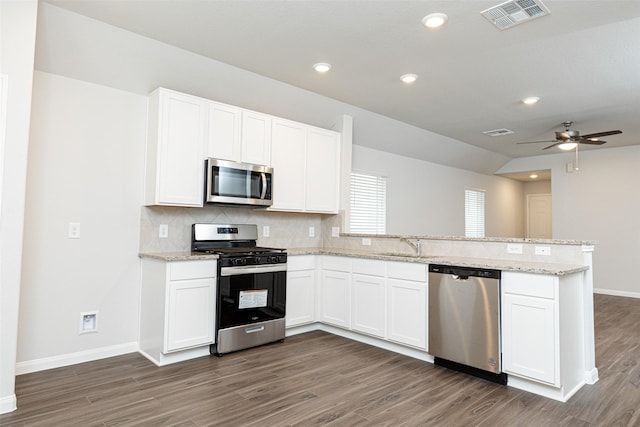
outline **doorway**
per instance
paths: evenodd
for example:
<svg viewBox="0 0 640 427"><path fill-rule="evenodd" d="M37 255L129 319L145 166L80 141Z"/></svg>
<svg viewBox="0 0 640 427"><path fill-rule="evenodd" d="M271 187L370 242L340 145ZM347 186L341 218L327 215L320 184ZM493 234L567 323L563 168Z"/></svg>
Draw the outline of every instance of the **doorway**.
<svg viewBox="0 0 640 427"><path fill-rule="evenodd" d="M552 239L552 221L551 198L551 194L527 194L526 199L526 238L537 239Z"/></svg>

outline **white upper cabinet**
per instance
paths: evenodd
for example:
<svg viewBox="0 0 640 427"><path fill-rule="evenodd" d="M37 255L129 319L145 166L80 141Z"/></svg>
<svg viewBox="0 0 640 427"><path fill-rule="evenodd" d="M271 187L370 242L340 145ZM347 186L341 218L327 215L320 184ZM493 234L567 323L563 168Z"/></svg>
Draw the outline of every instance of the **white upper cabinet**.
<svg viewBox="0 0 640 427"><path fill-rule="evenodd" d="M306 196L306 202L305 209L308 211L326 213L337 213L339 204L340 168L340 137L337 132L323 129L309 127L307 133Z"/></svg>
<svg viewBox="0 0 640 427"><path fill-rule="evenodd" d="M242 149L241 162L270 166L271 164L271 136L272 120L271 116L251 111L244 110L242 114L242 132L241 143Z"/></svg>
<svg viewBox="0 0 640 427"><path fill-rule="evenodd" d="M270 166L271 146L271 116L216 102L208 102L208 124L206 157Z"/></svg>
<svg viewBox="0 0 640 427"><path fill-rule="evenodd" d="M236 161L241 161L241 153L242 109L229 105L212 102L208 102L208 117L207 150L206 157Z"/></svg>
<svg viewBox="0 0 640 427"><path fill-rule="evenodd" d="M306 130L303 124L278 119L274 119L273 123L271 147L272 153L272 165L274 172L272 185L274 197L272 209L282 210L301 211L305 209L305 179L306 157Z"/></svg>
<svg viewBox="0 0 640 427"><path fill-rule="evenodd" d="M145 205L202 207L204 196L204 159L213 158L273 167L273 210L300 212L337 213L339 205L340 173L340 133L278 118L265 114L165 89L160 87L149 96L149 106L145 186Z"/></svg>
<svg viewBox="0 0 640 427"><path fill-rule="evenodd" d="M274 119L271 146L271 162L274 169L273 200L272 210L278 210L304 212L337 213L339 201L340 161L340 137L338 132L313 127L308 125L281 119Z"/></svg>
<svg viewBox="0 0 640 427"><path fill-rule="evenodd" d="M203 207L203 157L205 138L205 123L206 105L205 100L165 89L158 89L149 96L149 109L146 160L145 193L145 205L191 206L196 207Z"/></svg>

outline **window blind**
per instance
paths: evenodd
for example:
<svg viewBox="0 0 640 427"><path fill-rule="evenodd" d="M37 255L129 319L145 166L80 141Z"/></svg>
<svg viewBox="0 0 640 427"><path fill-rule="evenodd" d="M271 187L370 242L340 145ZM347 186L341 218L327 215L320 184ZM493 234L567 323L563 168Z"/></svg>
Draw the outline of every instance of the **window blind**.
<svg viewBox="0 0 640 427"><path fill-rule="evenodd" d="M386 230L386 177L371 175L362 173L352 172L351 177L350 223L350 233L359 233L384 234Z"/></svg>
<svg viewBox="0 0 640 427"><path fill-rule="evenodd" d="M465 189L465 237L484 237L485 233L485 191L481 190Z"/></svg>

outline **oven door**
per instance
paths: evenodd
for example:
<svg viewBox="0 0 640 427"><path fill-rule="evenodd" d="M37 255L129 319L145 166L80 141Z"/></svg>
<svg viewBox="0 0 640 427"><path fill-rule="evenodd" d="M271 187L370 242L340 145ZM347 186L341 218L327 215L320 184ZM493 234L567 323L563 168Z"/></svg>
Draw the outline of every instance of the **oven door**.
<svg viewBox="0 0 640 427"><path fill-rule="evenodd" d="M271 264L266 265L239 267L222 267L219 276L218 305L218 328L222 329L259 322L285 318L286 288L286 264Z"/></svg>

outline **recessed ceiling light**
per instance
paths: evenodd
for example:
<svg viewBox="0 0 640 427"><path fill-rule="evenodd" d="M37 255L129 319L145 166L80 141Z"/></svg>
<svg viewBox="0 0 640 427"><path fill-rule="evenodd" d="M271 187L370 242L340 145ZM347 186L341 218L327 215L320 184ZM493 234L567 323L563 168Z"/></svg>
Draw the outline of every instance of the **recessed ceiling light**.
<svg viewBox="0 0 640 427"><path fill-rule="evenodd" d="M540 99L540 97L534 96L530 96L532 97L527 97L523 99L522 100L523 103L529 105L536 104Z"/></svg>
<svg viewBox="0 0 640 427"><path fill-rule="evenodd" d="M414 74L405 74L400 77L400 78L402 82L407 83L412 83L416 81L418 77L418 75Z"/></svg>
<svg viewBox="0 0 640 427"><path fill-rule="evenodd" d="M571 150L577 147L577 143L573 142L564 142L566 143L559 144L558 147L559 148L566 151Z"/></svg>
<svg viewBox="0 0 640 427"><path fill-rule="evenodd" d="M313 65L313 68L318 72L323 73L327 72L332 68L331 64L327 63L317 63Z"/></svg>
<svg viewBox="0 0 640 427"><path fill-rule="evenodd" d="M534 179L538 178L538 175L536 174L532 174L528 176L530 177L528 178Z"/></svg>
<svg viewBox="0 0 640 427"><path fill-rule="evenodd" d="M448 20L448 16L443 13L431 13L423 18L422 21L423 25L430 28L436 28L441 26L445 24Z"/></svg>

